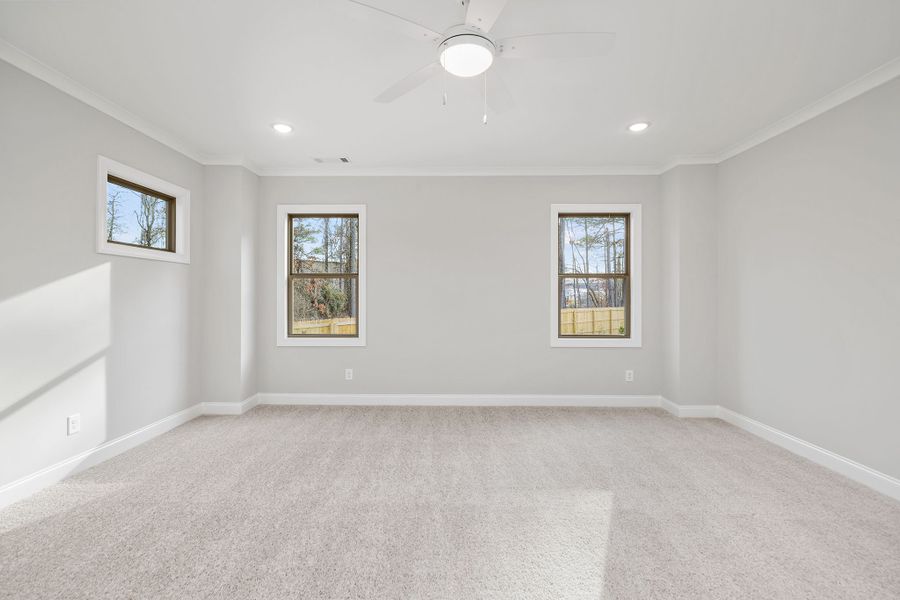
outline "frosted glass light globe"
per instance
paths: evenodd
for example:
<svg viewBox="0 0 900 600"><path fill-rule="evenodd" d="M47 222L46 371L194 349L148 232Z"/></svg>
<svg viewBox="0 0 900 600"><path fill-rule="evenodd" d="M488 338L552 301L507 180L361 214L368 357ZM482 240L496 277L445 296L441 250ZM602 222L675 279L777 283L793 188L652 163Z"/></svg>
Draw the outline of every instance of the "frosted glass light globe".
<svg viewBox="0 0 900 600"><path fill-rule="evenodd" d="M441 46L440 63L445 70L451 74L460 77L473 77L485 72L492 64L494 57L494 45L488 40L480 36L463 34L451 38L445 41Z"/></svg>

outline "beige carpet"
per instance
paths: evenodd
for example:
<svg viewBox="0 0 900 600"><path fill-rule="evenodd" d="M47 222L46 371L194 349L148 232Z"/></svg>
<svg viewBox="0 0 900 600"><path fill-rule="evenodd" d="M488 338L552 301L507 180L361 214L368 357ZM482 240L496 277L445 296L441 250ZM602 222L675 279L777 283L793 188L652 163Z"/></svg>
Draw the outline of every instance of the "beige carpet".
<svg viewBox="0 0 900 600"><path fill-rule="evenodd" d="M203 417L0 512L0 598L105 598L500 599L856 598L869 600L900 598L900 504L716 420L677 419L655 409L415 408L260 407L241 417Z"/></svg>

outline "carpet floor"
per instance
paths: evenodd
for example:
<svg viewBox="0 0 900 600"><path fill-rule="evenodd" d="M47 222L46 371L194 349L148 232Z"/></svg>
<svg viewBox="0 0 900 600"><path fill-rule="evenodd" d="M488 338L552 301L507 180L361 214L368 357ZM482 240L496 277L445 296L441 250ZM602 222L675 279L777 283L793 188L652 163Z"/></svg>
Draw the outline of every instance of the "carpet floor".
<svg viewBox="0 0 900 600"><path fill-rule="evenodd" d="M0 512L0 599L204 598L401 599L850 599L900 599L900 504L718 420L678 419L656 409L265 407L238 417L202 417Z"/></svg>

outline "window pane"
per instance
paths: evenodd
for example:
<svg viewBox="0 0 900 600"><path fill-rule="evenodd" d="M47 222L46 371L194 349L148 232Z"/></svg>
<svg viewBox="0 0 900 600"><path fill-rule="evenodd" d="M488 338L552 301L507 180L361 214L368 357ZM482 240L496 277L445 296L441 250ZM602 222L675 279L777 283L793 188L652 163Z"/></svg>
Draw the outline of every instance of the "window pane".
<svg viewBox="0 0 900 600"><path fill-rule="evenodd" d="M294 277L291 283L291 335L357 335L357 279L352 278Z"/></svg>
<svg viewBox="0 0 900 600"><path fill-rule="evenodd" d="M560 299L560 336L580 336L591 335L614 336L626 337L626 313L625 308L627 279L623 277L617 278L575 278L565 277L561 280Z"/></svg>
<svg viewBox="0 0 900 600"><path fill-rule="evenodd" d="M135 190L108 180L107 191L106 232L108 241L164 250L170 249L168 237L169 227L169 208L171 201L145 192Z"/></svg>
<svg viewBox="0 0 900 600"><path fill-rule="evenodd" d="M315 216L291 216L292 243L292 273L356 273L358 269L358 217L354 216L325 217Z"/></svg>
<svg viewBox="0 0 900 600"><path fill-rule="evenodd" d="M586 216L564 216L559 218L559 264L560 273L626 273L626 246L625 242L626 222L626 215L600 216Z"/></svg>

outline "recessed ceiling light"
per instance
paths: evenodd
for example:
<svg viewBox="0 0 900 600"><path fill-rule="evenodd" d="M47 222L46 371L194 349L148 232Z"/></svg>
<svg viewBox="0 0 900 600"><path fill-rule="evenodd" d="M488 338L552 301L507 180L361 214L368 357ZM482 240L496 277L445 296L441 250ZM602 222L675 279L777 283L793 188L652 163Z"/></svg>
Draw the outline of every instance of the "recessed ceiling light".
<svg viewBox="0 0 900 600"><path fill-rule="evenodd" d="M650 127L650 123L646 122L637 122L628 126L629 131L633 133L640 133L644 131Z"/></svg>
<svg viewBox="0 0 900 600"><path fill-rule="evenodd" d="M287 134L293 131L293 126L283 123L276 123L271 126L277 132L283 134Z"/></svg>

